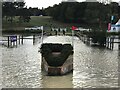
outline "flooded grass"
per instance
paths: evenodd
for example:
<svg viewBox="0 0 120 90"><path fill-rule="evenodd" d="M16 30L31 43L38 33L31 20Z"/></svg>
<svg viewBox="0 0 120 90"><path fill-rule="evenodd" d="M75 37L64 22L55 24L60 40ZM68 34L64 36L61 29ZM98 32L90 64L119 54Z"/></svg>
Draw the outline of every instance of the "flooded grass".
<svg viewBox="0 0 120 90"><path fill-rule="evenodd" d="M107 90L110 88L116 88L120 85L118 81L119 81L118 69L119 65L120 53L118 50L117 43L115 46L114 50L110 50L102 48L93 47L86 45L76 37L74 37L74 59L73 57L74 67L73 74L71 73L61 76L48 76L43 72L41 70L41 55L38 51L41 44L41 42L34 45L32 44L33 40L25 40L23 45L20 45L16 48L9 48L2 46L0 46L2 50L2 68L3 88L84 88L95 88L99 90L102 90L98 88L109 88ZM71 44L71 36L50 36L48 37L44 37L44 43L50 43L48 42L59 43L67 43ZM111 89L109 90L114 90L115 89ZM95 89L90 89L93 90ZM106 89L101 89L104 90Z"/></svg>

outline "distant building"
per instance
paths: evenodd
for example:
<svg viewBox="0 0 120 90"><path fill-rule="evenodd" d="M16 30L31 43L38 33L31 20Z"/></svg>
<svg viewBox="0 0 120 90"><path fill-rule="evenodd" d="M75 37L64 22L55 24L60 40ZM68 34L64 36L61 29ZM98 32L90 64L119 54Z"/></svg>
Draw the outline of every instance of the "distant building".
<svg viewBox="0 0 120 90"><path fill-rule="evenodd" d="M78 2L75 0L62 0L62 2Z"/></svg>
<svg viewBox="0 0 120 90"><path fill-rule="evenodd" d="M17 2L24 2L24 0L14 0Z"/></svg>
<svg viewBox="0 0 120 90"><path fill-rule="evenodd" d="M2 0L2 2L24 2L24 0Z"/></svg>
<svg viewBox="0 0 120 90"><path fill-rule="evenodd" d="M87 0L84 2L98 2L98 0Z"/></svg>
<svg viewBox="0 0 120 90"><path fill-rule="evenodd" d="M1 0L4 2L14 2L14 0Z"/></svg>

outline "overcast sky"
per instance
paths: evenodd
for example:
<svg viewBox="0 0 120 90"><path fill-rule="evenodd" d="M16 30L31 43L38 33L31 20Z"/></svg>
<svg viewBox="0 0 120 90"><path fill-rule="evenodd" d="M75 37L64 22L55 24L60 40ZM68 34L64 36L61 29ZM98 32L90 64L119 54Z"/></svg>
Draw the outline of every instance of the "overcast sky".
<svg viewBox="0 0 120 90"><path fill-rule="evenodd" d="M44 7L45 8L49 6L53 6L54 4L58 4L62 1L60 0L23 0L26 2L26 6L29 7L36 7L40 8Z"/></svg>
<svg viewBox="0 0 120 90"><path fill-rule="evenodd" d="M37 7L41 9L43 6L43 8L47 8L49 6L53 6L55 4L59 4L62 0L23 0L26 2L26 6L29 7ZM77 0L75 1L81 2L82 1L86 1L84 0ZM111 1L116 1L116 2L120 1L120 0L113 0ZM64 0L65 1L67 0ZM71 1L72 0L70 0L70 1Z"/></svg>

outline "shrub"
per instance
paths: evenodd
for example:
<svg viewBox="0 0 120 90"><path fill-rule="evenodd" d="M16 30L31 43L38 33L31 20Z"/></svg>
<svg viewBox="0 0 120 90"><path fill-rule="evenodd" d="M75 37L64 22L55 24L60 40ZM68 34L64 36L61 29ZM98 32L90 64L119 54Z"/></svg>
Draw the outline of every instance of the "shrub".
<svg viewBox="0 0 120 90"><path fill-rule="evenodd" d="M67 44L61 45L63 44L54 44L48 43L50 44L43 44L41 48L41 52L43 57L44 57L47 62L49 66L54 66L55 67L62 66L64 62L65 62L69 55L73 53L73 46L72 48L71 44ZM52 52L60 52L61 54L57 56L52 55Z"/></svg>
<svg viewBox="0 0 120 90"><path fill-rule="evenodd" d="M92 32L91 33L92 42L94 43L98 43L101 47L102 45L103 47L106 42L106 32L104 31L94 31Z"/></svg>

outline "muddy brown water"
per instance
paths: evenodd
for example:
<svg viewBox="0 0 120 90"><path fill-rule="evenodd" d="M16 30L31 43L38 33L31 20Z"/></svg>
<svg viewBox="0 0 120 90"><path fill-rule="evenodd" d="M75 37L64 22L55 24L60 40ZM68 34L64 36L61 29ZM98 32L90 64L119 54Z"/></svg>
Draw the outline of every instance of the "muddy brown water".
<svg viewBox="0 0 120 90"><path fill-rule="evenodd" d="M74 69L72 74L72 72L66 75L60 76L48 76L42 71L41 70L41 55L38 51L41 44L42 43L37 43L33 46L32 40L24 40L24 44L22 45L18 45L18 47L16 48L8 48L4 46L0 45L1 50L2 54L0 54L2 57L2 87L5 88L92 88L110 88L114 87L116 88L120 86L119 81L119 65L120 55L120 51L118 51L118 45L116 44L115 43L114 50L110 50L103 48L93 47L86 45L76 37L74 37L74 56L73 60L74 64ZM71 43L72 38L69 36L50 36L44 38L44 43ZM28 36L31 37L33 36Z"/></svg>

